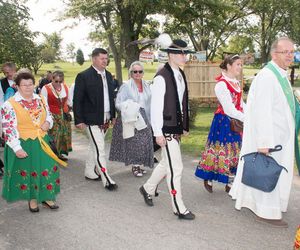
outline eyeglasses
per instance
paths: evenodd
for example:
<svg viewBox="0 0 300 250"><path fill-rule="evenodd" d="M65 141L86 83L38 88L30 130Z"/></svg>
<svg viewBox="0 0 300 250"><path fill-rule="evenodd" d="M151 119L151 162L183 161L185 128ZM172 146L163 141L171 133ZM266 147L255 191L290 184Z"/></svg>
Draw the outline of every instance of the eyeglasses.
<svg viewBox="0 0 300 250"><path fill-rule="evenodd" d="M53 81L56 83L63 83L63 81Z"/></svg>
<svg viewBox="0 0 300 250"><path fill-rule="evenodd" d="M276 51L276 53L286 55L294 55L294 52L296 51L290 51L287 50L283 51Z"/></svg>
<svg viewBox="0 0 300 250"><path fill-rule="evenodd" d="M23 87L33 87L35 85L33 84L21 84L18 86Z"/></svg>
<svg viewBox="0 0 300 250"><path fill-rule="evenodd" d="M132 73L137 74L137 73L142 74L143 72L143 70L139 70L138 72L138 70L134 70L133 72L132 70Z"/></svg>

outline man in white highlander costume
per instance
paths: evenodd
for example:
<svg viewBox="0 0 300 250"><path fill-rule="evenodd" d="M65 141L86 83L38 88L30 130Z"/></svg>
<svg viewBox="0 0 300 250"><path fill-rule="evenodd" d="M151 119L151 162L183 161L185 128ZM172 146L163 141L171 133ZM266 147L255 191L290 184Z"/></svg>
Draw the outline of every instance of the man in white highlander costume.
<svg viewBox="0 0 300 250"><path fill-rule="evenodd" d="M283 37L276 40L271 47L271 53L272 61L257 74L251 86L247 100L247 107L245 113L243 141L240 156L257 151L263 153L268 154L269 150L277 145L282 145L281 151L270 154L279 164L287 168L288 172L282 171L275 189L269 193L261 191L245 185L241 182L243 170L244 161L240 159L235 180L229 194L236 200L235 208L239 210L243 207L250 208L257 216L257 220L278 227L286 227L289 225L282 218L282 212L286 212L288 204L293 176L294 158L295 122L295 104L292 89L288 79L287 70L293 61L294 53L294 44L288 37ZM283 77L280 84L278 76ZM283 86L281 82L286 82Z"/></svg>

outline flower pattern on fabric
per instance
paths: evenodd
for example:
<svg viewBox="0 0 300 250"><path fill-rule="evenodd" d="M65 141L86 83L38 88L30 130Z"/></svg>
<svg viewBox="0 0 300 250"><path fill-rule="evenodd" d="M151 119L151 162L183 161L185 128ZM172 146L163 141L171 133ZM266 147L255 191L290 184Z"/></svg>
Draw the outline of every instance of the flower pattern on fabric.
<svg viewBox="0 0 300 250"><path fill-rule="evenodd" d="M53 188L52 184L49 184L45 187L49 190L52 190Z"/></svg>
<svg viewBox="0 0 300 250"><path fill-rule="evenodd" d="M223 183L229 183L230 179L235 175L238 163L240 150L241 146L241 134L230 131L230 121L228 116L221 114L215 114L212 123L204 151L201 154L201 158L197 166L195 174L196 176L205 180L216 180Z"/></svg>
<svg viewBox="0 0 300 250"><path fill-rule="evenodd" d="M35 171L31 173L32 178L33 177L37 177L37 171L36 173Z"/></svg>
<svg viewBox="0 0 300 250"><path fill-rule="evenodd" d="M1 109L2 125L4 134L4 138L8 146L12 148L16 147L16 146L20 145L19 134L17 127L17 119L16 114L10 102L6 101L2 106ZM42 100L38 98L38 96L34 94L34 99L30 103L22 99L21 95L17 92L12 98L19 103L22 107L28 111L32 120L34 124L39 124L44 106L45 106L47 114L46 120L52 125L52 120L53 120L51 115L47 104L43 105Z"/></svg>
<svg viewBox="0 0 300 250"><path fill-rule="evenodd" d="M20 174L22 177L26 177L27 173L26 171L22 170L21 169Z"/></svg>
<svg viewBox="0 0 300 250"><path fill-rule="evenodd" d="M48 175L48 171L46 170L41 173L43 175L41 176L47 177Z"/></svg>
<svg viewBox="0 0 300 250"><path fill-rule="evenodd" d="M4 138L7 143L7 141L9 142L15 140L19 138L19 135L16 129L17 124L16 115L13 109L9 109L7 106L3 106L1 110L2 121L2 125L4 134Z"/></svg>

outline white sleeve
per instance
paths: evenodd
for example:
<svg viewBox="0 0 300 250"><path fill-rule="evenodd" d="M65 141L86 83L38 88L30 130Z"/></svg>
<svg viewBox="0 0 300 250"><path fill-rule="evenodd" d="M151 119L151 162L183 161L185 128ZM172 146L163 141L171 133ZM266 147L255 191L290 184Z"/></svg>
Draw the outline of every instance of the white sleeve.
<svg viewBox="0 0 300 250"><path fill-rule="evenodd" d="M45 100L48 104L48 94L47 90L45 86L43 86L41 90L41 96L42 94L45 98Z"/></svg>
<svg viewBox="0 0 300 250"><path fill-rule="evenodd" d="M5 140L7 145L15 152L16 152L21 149L22 149L21 144L19 138L19 133L17 129L17 117L15 112L10 102L6 101L2 106L1 110L2 122L3 131Z"/></svg>
<svg viewBox="0 0 300 250"><path fill-rule="evenodd" d="M46 121L50 122L49 123L49 128L50 130L53 126L53 120L52 115L49 109L48 103L45 97L42 101L42 102L45 106L46 114ZM43 86L42 91L44 88ZM41 97L42 99L42 96Z"/></svg>
<svg viewBox="0 0 300 250"><path fill-rule="evenodd" d="M115 104L116 110L117 108L120 112L122 108L122 103L128 99L127 96L126 83L123 83L119 89L119 90L116 97Z"/></svg>
<svg viewBox="0 0 300 250"><path fill-rule="evenodd" d="M50 130L53 126L53 121L52 114L51 114L47 103L46 105L46 114L47 112L46 121L50 122L49 123L49 128Z"/></svg>
<svg viewBox="0 0 300 250"><path fill-rule="evenodd" d="M166 89L165 82L164 78L161 76L156 76L153 81L153 83L150 88L151 88L151 123L154 135L155 136L163 136L162 128L163 126L163 115L164 101L164 97Z"/></svg>
<svg viewBox="0 0 300 250"><path fill-rule="evenodd" d="M229 90L224 82L218 82L215 87L215 93L220 103L221 104L225 114L232 118L239 119L237 120L244 121L244 114L240 111L236 109L232 101L232 98Z"/></svg>
<svg viewBox="0 0 300 250"><path fill-rule="evenodd" d="M68 96L69 100L70 107L73 107L73 101L74 93L75 83L73 83L69 89L69 98Z"/></svg>

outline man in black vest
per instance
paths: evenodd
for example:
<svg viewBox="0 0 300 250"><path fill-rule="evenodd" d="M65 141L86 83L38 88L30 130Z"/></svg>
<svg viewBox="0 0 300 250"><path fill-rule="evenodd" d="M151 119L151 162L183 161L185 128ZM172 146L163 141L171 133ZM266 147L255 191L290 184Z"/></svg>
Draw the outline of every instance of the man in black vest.
<svg viewBox="0 0 300 250"><path fill-rule="evenodd" d="M182 200L181 185L181 179L183 167L180 148L180 138L182 134L187 134L189 130L188 103L188 93L187 84L184 72L179 68L186 63L186 54L192 52L187 49L187 44L181 40L174 40L172 45L168 49L162 50L168 52L168 62L155 76L151 90L152 94L151 105L151 123L154 135L157 143L162 149L162 159L153 171L151 176L145 184L140 187L140 191L144 198L146 205L153 206L152 196L155 195L156 188L160 181L166 176L168 187L172 201L173 212L180 219L193 220L196 216L186 208Z"/></svg>
<svg viewBox="0 0 300 250"><path fill-rule="evenodd" d="M86 70L78 74L75 81L75 86L74 90L73 103L74 118L76 127L80 129L86 129L89 136L90 143L90 147L88 150L88 157L86 161L85 172L85 177L88 179L101 179L105 188L111 191L118 189L116 184L107 173L107 167L105 155L105 136L110 122L114 123L115 117L114 92L113 81L111 73L106 70L108 59L108 55L107 51L101 48L95 48L92 53L92 66Z"/></svg>
<svg viewBox="0 0 300 250"><path fill-rule="evenodd" d="M14 84L14 82L13 78L16 72L16 66L14 63L10 62L5 62L2 67L2 71L5 76L5 78L1 79L0 97L0 108L4 102L4 96L6 92L6 90Z"/></svg>

